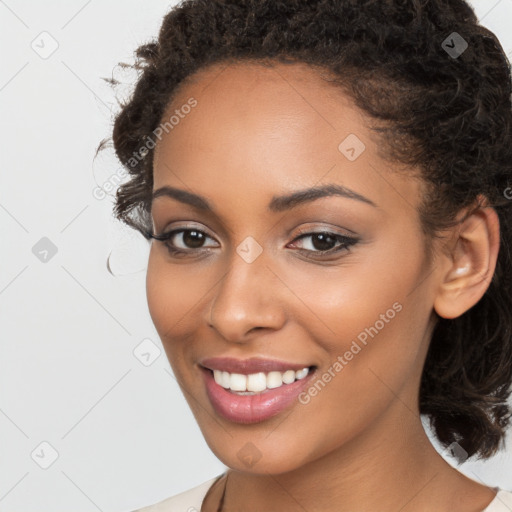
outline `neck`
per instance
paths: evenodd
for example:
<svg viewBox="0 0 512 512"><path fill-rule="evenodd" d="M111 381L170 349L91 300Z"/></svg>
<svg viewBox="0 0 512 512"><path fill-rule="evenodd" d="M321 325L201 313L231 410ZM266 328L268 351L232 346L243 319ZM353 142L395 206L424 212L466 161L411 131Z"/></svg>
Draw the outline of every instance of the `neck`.
<svg viewBox="0 0 512 512"><path fill-rule="evenodd" d="M449 465L434 449L424 430L418 413L413 409L404 415L405 403L398 399L392 403L386 414L363 433L345 444L339 449L331 452L292 471L275 475L246 473L230 469L223 511L243 510L249 512L268 510L321 512L368 511L395 512L411 506L417 512L436 510L443 511L462 503L452 498L455 488L467 490L470 486L475 497L475 486L481 487L479 497L483 510L493 497L492 492L467 478Z"/></svg>

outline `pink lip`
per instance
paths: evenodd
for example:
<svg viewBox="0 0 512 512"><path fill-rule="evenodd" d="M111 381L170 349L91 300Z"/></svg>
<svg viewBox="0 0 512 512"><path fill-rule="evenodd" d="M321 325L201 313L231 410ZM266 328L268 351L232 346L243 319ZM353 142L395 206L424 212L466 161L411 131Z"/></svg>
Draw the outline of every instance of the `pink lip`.
<svg viewBox="0 0 512 512"><path fill-rule="evenodd" d="M221 416L228 420L236 423L247 424L262 422L277 415L289 407L309 384L316 372L311 369L306 377L289 384L285 384L278 388L263 391L254 395L238 395L224 388L216 383L211 370L205 367L201 368L205 381L207 395L216 412ZM289 365L286 369L291 369Z"/></svg>
<svg viewBox="0 0 512 512"><path fill-rule="evenodd" d="M212 370L218 370L248 375L252 373L276 371L284 372L291 369L296 371L311 366L311 364L297 363L292 363L284 361L258 358L251 358L243 360L229 357L212 357L200 361L200 365Z"/></svg>

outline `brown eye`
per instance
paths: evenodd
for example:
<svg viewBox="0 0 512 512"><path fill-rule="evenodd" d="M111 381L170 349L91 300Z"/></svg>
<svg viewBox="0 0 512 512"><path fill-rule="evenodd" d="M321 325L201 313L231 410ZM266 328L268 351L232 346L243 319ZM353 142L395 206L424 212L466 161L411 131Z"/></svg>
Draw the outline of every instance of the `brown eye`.
<svg viewBox="0 0 512 512"><path fill-rule="evenodd" d="M337 241L335 237L327 233L315 233L312 237L312 243L315 248L320 251L326 251L332 249L335 245Z"/></svg>
<svg viewBox="0 0 512 512"><path fill-rule="evenodd" d="M296 242L309 239L310 241L307 243L302 242L299 250L309 253L321 255L329 255L344 250L348 250L350 246L354 245L358 242L358 238L349 237L344 235L324 231L305 233L298 237L292 244L296 246Z"/></svg>
<svg viewBox="0 0 512 512"><path fill-rule="evenodd" d="M176 229L160 235L151 235L152 238L163 242L171 254L184 254L198 252L198 250L210 247L203 245L207 239L213 240L212 238L202 231L194 228L185 229L181 229Z"/></svg>
<svg viewBox="0 0 512 512"><path fill-rule="evenodd" d="M182 234L182 241L186 248L192 248L190 249L198 248L202 247L205 239L205 235L201 231L195 230L181 230L183 231L176 232L174 236L177 234Z"/></svg>

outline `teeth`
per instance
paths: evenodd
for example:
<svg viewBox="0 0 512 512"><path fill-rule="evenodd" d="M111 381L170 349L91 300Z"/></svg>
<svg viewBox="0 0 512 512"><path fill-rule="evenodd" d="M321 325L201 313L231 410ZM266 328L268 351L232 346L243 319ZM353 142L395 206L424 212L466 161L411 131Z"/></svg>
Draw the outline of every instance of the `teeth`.
<svg viewBox="0 0 512 512"><path fill-rule="evenodd" d="M296 372L292 370L287 370L289 371L284 372L282 378L284 383L287 384L293 383L296 377Z"/></svg>
<svg viewBox="0 0 512 512"><path fill-rule="evenodd" d="M247 389L247 376L242 374L239 374L233 373L231 374L230 375L230 389L234 391L246 391Z"/></svg>
<svg viewBox="0 0 512 512"><path fill-rule="evenodd" d="M265 390L267 386L267 378L264 372L260 372L255 374L249 374L247 377L247 391L258 392Z"/></svg>
<svg viewBox="0 0 512 512"><path fill-rule="evenodd" d="M295 376L298 380L302 379L306 377L309 371L309 369L307 368L305 368L295 372Z"/></svg>
<svg viewBox="0 0 512 512"><path fill-rule="evenodd" d="M269 372L266 378L266 386L270 389L276 388L281 386L283 383L283 375L281 372L277 371L272 371L270 372ZM294 373L293 371L291 370Z"/></svg>
<svg viewBox="0 0 512 512"><path fill-rule="evenodd" d="M225 388L229 388L230 384L230 375L228 372L222 371L221 374L221 383L220 381L221 386Z"/></svg>
<svg viewBox="0 0 512 512"><path fill-rule="evenodd" d="M215 382L219 385L226 389L237 392L241 394L251 394L261 392L267 389L274 389L280 387L284 384L290 384L297 380L305 378L309 372L309 368L306 367L298 371L288 370L284 372L272 371L267 374L262 372L246 375L217 370L213 371Z"/></svg>

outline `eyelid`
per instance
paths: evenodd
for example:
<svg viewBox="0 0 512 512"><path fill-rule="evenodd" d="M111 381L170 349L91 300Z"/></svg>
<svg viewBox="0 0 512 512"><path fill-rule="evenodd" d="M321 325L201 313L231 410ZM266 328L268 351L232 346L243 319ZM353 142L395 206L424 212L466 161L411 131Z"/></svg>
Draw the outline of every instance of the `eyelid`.
<svg viewBox="0 0 512 512"><path fill-rule="evenodd" d="M360 237L352 231L345 228L346 233L341 233L337 230L343 229L338 227L322 226L302 226L296 229L299 232L292 237L291 234L286 238L291 238L291 241L287 242L287 246L305 238L311 237L317 234L322 234L326 233L333 236L341 246L321 251L299 248L295 249L300 253L307 253L309 258L313 260L335 254L344 251L350 252L350 247L356 244L360 241ZM204 234L205 238L209 238L221 245L209 232L208 228L202 224L200 226L186 222L175 227L166 228L160 235L152 234L152 238L162 241L168 248L168 249L176 254L182 254L197 255L211 252L211 249L215 249L219 247L204 246L197 248L183 248L177 247L173 244L170 244L170 240L175 236L186 231L191 231L196 230Z"/></svg>
<svg viewBox="0 0 512 512"><path fill-rule="evenodd" d="M335 227L331 226L319 226L317 225L313 227L309 226L304 227L302 226L296 229L299 235L308 234L322 233L326 232L341 236L344 236L348 238L358 238L358 235L353 231L346 228ZM343 232L339 232L340 229Z"/></svg>
<svg viewBox="0 0 512 512"><path fill-rule="evenodd" d="M325 229L314 230L310 229L304 229L302 233L294 237L292 241L287 245L294 244L302 240L313 237L317 234L328 234L332 239L333 237L338 245L324 251L318 250L313 250L301 248L295 249L300 253L304 253L308 254L308 258L313 260L318 259L322 260L331 256L336 256L343 252L350 252L352 247L360 242L360 237L352 235L348 235L336 232L335 230Z"/></svg>
<svg viewBox="0 0 512 512"><path fill-rule="evenodd" d="M178 224L175 226L169 225L168 224L164 230L162 230L159 236L166 235L172 232L182 231L189 230L196 230L200 231L204 233L209 237L216 240L216 237L212 235L208 227L203 224L199 224L187 223L185 220L185 223L180 223L180 221L174 221Z"/></svg>
<svg viewBox="0 0 512 512"><path fill-rule="evenodd" d="M317 226L314 227L310 226L302 226L297 229L298 234L294 235L291 241L293 242L302 235L309 235L317 233L323 233L327 232L335 235L344 236L348 238L359 238L355 232L346 228L335 228L330 226ZM177 227L168 226L158 235L153 232L153 237L157 237L157 238L168 235L171 233L191 229L191 230L196 229L199 231L203 232L209 237L215 240L216 238L210 233L208 228L203 224L198 225L187 223L183 224L179 224ZM288 233L287 238L292 236L292 231ZM342 229L345 233L336 231L338 229Z"/></svg>
<svg viewBox="0 0 512 512"><path fill-rule="evenodd" d="M206 252L212 249L217 249L220 245L216 238L208 234L207 230L193 226L182 225L175 228L167 229L159 235L153 235L153 238L161 241L170 248L170 241L176 236L188 231L197 231L203 233L206 239L214 240L218 245L214 247L208 246L203 246L197 249L183 248L172 245L175 252L192 253Z"/></svg>

